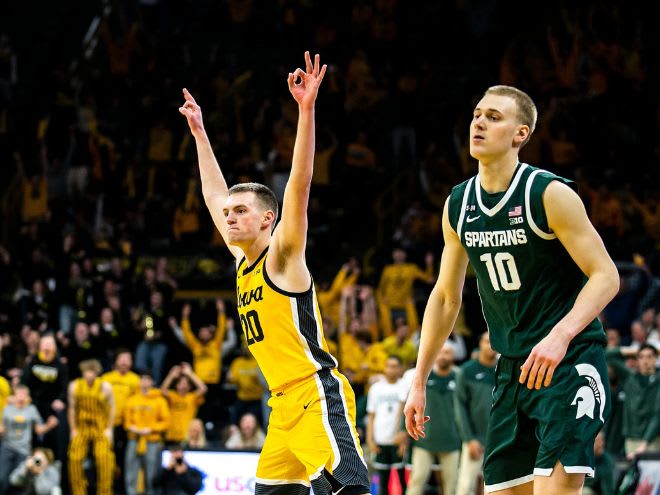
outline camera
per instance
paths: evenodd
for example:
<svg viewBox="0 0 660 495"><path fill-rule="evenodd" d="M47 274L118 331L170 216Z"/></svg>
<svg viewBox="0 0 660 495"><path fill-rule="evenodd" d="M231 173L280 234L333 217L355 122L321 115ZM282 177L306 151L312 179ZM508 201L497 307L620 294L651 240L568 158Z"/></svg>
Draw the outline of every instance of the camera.
<svg viewBox="0 0 660 495"><path fill-rule="evenodd" d="M184 461L183 457L176 457L175 459L175 463L178 465L182 465L184 462Z"/></svg>
<svg viewBox="0 0 660 495"><path fill-rule="evenodd" d="M33 457L33 461L35 466L41 466L42 462L41 458L39 457Z"/></svg>

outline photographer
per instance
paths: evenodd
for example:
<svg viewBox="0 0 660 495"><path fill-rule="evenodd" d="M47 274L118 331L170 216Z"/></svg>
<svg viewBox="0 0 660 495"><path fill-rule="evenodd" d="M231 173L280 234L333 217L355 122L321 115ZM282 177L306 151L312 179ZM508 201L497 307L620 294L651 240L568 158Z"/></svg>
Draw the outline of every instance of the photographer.
<svg viewBox="0 0 660 495"><path fill-rule="evenodd" d="M162 495L195 495L202 487L202 475L200 471L188 465L185 460L184 455L184 443L178 443L172 445L170 449L171 454L167 467L161 467L154 481L154 487L160 487Z"/></svg>
<svg viewBox="0 0 660 495"><path fill-rule="evenodd" d="M52 495L59 493L60 479L60 473L58 468L53 464L54 456L50 449L39 447L34 450L31 456L19 465L11 474L9 479L11 486L19 490L19 493L30 495Z"/></svg>

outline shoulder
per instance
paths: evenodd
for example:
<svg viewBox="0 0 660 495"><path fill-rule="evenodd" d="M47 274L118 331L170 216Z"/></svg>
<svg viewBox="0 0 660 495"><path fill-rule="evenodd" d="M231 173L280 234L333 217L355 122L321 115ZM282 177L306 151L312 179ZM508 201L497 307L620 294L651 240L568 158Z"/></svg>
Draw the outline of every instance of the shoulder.
<svg viewBox="0 0 660 495"><path fill-rule="evenodd" d="M526 191L533 193L537 192L542 193L551 183L555 182L566 185L576 192L577 192L577 185L575 181L563 177L541 168L526 164L526 168L525 172L526 176L524 180L526 185Z"/></svg>
<svg viewBox="0 0 660 495"><path fill-rule="evenodd" d="M474 178L474 176L472 176L464 181L452 187L450 195L450 198L463 195L468 185Z"/></svg>

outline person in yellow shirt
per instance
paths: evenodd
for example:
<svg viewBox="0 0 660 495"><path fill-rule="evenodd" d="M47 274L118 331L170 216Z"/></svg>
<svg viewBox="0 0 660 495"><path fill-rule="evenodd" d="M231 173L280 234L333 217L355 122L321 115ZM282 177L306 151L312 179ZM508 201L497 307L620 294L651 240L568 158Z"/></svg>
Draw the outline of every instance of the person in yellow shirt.
<svg viewBox="0 0 660 495"><path fill-rule="evenodd" d="M124 426L128 435L125 460L125 483L127 495L138 495L137 487L138 473L140 468L144 469L144 485L146 494L153 494L153 481L159 467L162 447L162 434L169 425L170 413L167 403L159 389L153 387L154 381L151 371L147 370L140 370L138 374L140 378L140 390L127 401L124 411Z"/></svg>
<svg viewBox="0 0 660 495"><path fill-rule="evenodd" d="M355 286L359 276L360 272L359 264L355 258L351 258L348 262L344 264L336 275L332 283L329 287L322 286L317 292L317 297L321 312L321 314L336 326L339 322L340 308L342 292L348 287Z"/></svg>
<svg viewBox="0 0 660 495"><path fill-rule="evenodd" d="M71 437L68 453L69 478L72 495L87 495L88 483L84 468L84 462L87 457L90 442L93 446L93 455L97 471L96 482L96 491L98 495L110 495L112 491L112 479L115 461L111 445L115 411L113 395L111 385L99 378L102 368L99 360L89 359L81 362L79 366L82 377L71 382L68 387L68 419Z"/></svg>
<svg viewBox="0 0 660 495"><path fill-rule="evenodd" d="M241 347L241 354L233 360L228 371L227 380L236 385L237 400L234 405L230 408L230 420L232 424L237 425L240 419L244 414L249 412L255 415L262 425L261 400L264 390L259 378L259 368L256 360L248 350L246 343L243 341Z"/></svg>
<svg viewBox="0 0 660 495"><path fill-rule="evenodd" d="M364 327L359 317L352 320L348 330L340 330L339 341L340 368L359 395L368 389L369 382L372 376L383 373L387 356L381 342L371 342L371 332Z"/></svg>
<svg viewBox="0 0 660 495"><path fill-rule="evenodd" d="M123 465L127 440L126 432L123 426L124 422L124 409L129 398L138 392L140 380L138 375L132 371L133 361L131 352L125 349L118 349L116 355L115 362L113 370L102 375L101 379L110 384L115 404L114 427L113 435L114 439L115 471L115 485L123 481Z"/></svg>
<svg viewBox="0 0 660 495"><path fill-rule="evenodd" d="M416 329L419 325L419 319L413 299L413 285L416 280L421 280L429 284L434 281L434 259L432 254L428 253L425 258L426 270L422 271L416 264L406 262L407 254L402 248L395 248L392 253L393 263L385 266L382 272L377 292L381 326L386 337L392 334L392 321L400 316L405 317L409 326Z"/></svg>
<svg viewBox="0 0 660 495"><path fill-rule="evenodd" d="M190 319L191 313L191 304L184 304L182 310L181 329L184 342L193 355L193 369L196 375L207 385L218 385L221 379L223 342L229 325L233 332L233 321L226 319L225 305L223 299L216 299L217 325L214 330L210 325L201 326L197 335L193 332Z"/></svg>
<svg viewBox="0 0 660 495"><path fill-rule="evenodd" d="M238 339L234 327L234 320L226 317L225 302L219 298L215 302L217 317L216 325L202 325L195 335L191 321L191 304L183 304L180 329L176 324L176 320L171 318L171 325L176 335L190 350L193 355L193 369L207 387L206 401L199 411L199 416L205 421L217 422L226 406L221 401L224 392L221 387L222 361L225 356L235 348Z"/></svg>
<svg viewBox="0 0 660 495"><path fill-rule="evenodd" d="M398 317L395 322L395 333L383 340L382 345L387 355L393 355L398 357L401 361L402 366L404 370L410 368L416 360L417 354L417 349L410 339L410 330L404 318Z"/></svg>
<svg viewBox="0 0 660 495"><path fill-rule="evenodd" d="M8 381L2 376L0 376L0 419L2 416L2 414L7 403L7 399L11 394L11 387Z"/></svg>
<svg viewBox="0 0 660 495"><path fill-rule="evenodd" d="M197 415L198 407L203 403L207 388L203 381L196 375L190 365L184 362L179 366L173 366L161 386L161 391L167 400L170 408L170 423L165 433L166 442L180 443L186 440L190 423ZM171 386L176 380L175 390L170 390ZM191 384L196 385L193 391Z"/></svg>

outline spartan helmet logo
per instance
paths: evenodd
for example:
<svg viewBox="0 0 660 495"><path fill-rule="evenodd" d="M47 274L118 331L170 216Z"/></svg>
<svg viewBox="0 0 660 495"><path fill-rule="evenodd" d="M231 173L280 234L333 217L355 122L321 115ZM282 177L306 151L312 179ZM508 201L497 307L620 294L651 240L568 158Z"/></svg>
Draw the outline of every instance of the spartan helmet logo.
<svg viewBox="0 0 660 495"><path fill-rule="evenodd" d="M604 424L604 419L603 414L606 402L605 391L600 375L594 366L582 363L575 366L578 374L587 380L588 384L579 388L571 405L577 405L576 419L579 419L585 415L594 420L594 412L597 401L599 406L599 418Z"/></svg>

